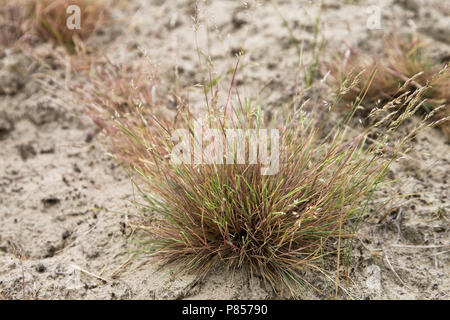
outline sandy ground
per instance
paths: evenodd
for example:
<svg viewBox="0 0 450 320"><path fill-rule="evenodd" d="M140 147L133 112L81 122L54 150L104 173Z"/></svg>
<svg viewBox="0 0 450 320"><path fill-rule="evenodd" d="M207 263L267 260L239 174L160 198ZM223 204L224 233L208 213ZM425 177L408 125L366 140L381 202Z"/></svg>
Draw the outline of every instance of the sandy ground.
<svg viewBox="0 0 450 320"><path fill-rule="evenodd" d="M240 273L232 275L225 270L218 270L201 282L190 276L180 277L156 262L133 254L133 231L126 223L135 210L127 201L133 197L130 181L102 146L101 135L94 136L95 128L79 104L63 102L56 93L67 81L77 77L76 73L68 74L63 63L58 61L50 44L41 42L30 52L8 52L0 57L0 298L77 299L252 299L283 298L265 290L260 279L249 280ZM440 131L432 129L415 140L415 151L393 166L390 176L401 181L379 191L380 199L396 194L413 194L379 210L373 210L365 216L355 242L349 279L338 296L342 299L450 299L449 211L450 146ZM259 92L266 108L275 108L293 96L300 80L296 71L296 52L280 17L268 1L222 1L201 2L199 38L199 46L209 52L215 63L215 70L221 73L234 66L236 51L245 50L238 79L243 94ZM195 1L112 1L114 22L89 39L88 45L119 63L131 63L141 55L141 47L153 62L164 67L176 63L181 87L201 81L192 28ZM450 52L450 4L446 1L376 1L382 12L381 30L367 29L368 9L374 2L362 1L325 1L321 26L326 42L325 54L341 53L349 46L357 46L375 54L380 49L382 36L395 28L399 32L417 32L432 43L435 56L448 56ZM298 39L303 40L306 58L311 52L314 25L318 7L315 1L278 1L278 8L289 23ZM304 298L321 299L327 295L307 291ZM48 68L30 57L38 56L54 70L49 76ZM209 43L205 36L205 24L210 26ZM174 74L166 73L164 81L171 82ZM381 224L379 218L392 211Z"/></svg>

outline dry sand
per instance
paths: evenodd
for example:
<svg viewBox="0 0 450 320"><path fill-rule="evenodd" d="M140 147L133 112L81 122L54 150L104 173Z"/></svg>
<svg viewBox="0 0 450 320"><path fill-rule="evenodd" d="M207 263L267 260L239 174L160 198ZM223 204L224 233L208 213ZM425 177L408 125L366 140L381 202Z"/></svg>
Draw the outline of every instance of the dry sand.
<svg viewBox="0 0 450 320"><path fill-rule="evenodd" d="M8 52L0 58L0 298L13 299L31 298L46 299L254 299L281 298L266 290L258 278L251 281L239 273L232 275L224 270L218 270L199 283L193 276L178 276L155 261L133 255L133 231L127 223L128 216L136 210L127 202L133 195L130 181L102 146L101 135L94 136L95 127L79 105L61 100L56 93L67 81L77 77L76 73L68 74L63 63L56 58L51 43L40 43L30 52ZM378 222L390 207L371 211L364 218L354 247L349 282L343 284L339 299L448 299L450 290L449 213L450 146L440 131L432 129L415 140L415 151L393 166L390 176L402 181L380 191L381 198L400 193L414 195L396 201L393 211L383 223ZM280 17L268 1L229 1L201 1L200 48L208 48L217 70L223 71L234 66L233 54L242 49L246 52L241 62L246 67L237 75L243 94L259 92L266 108L276 108L294 95L299 81L296 65L297 55ZM88 46L120 63L132 63L141 53L140 48L144 48L149 58L163 68L177 63L181 87L201 80L192 27L195 1L112 1L114 22L89 40ZM444 57L450 55L450 5L448 1L376 1L382 13L381 30L367 29L368 9L375 1L324 1L322 31L326 41L325 56L342 52L349 46L357 46L373 53L378 53L383 35L395 29L400 32L417 32L432 43L433 54ZM303 40L306 58L311 54L314 25L318 7L316 1L277 1L279 10L289 23L298 39ZM54 69L50 77L43 65L27 57L32 54L40 57ZM304 298L321 299L327 296L307 291ZM210 25L210 42L206 42L204 26ZM165 74L166 81L173 80L173 74Z"/></svg>

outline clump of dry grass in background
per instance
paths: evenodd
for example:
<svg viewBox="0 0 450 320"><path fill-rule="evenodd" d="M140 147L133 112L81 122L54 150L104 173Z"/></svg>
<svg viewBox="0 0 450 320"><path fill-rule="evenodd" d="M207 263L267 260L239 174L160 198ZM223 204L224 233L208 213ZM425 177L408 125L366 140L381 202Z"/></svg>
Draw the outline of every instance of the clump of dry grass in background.
<svg viewBox="0 0 450 320"><path fill-rule="evenodd" d="M105 20L105 12L104 1L84 0L25 0L25 5L28 13L32 20L37 32L43 39L53 41L60 45L64 46L71 52L75 51L76 42L87 40L102 24ZM68 28L66 23L69 16L66 9L71 5L76 5L80 8L81 20L81 28L72 30Z"/></svg>
<svg viewBox="0 0 450 320"><path fill-rule="evenodd" d="M448 64L437 62L427 54L427 45L420 39L409 37L400 37L394 35L384 40L383 51L378 58L366 55L360 52L349 50L346 57L340 61L330 63L326 66L331 72L334 85L338 86L352 74L357 74L358 83L342 97L343 102L347 105L352 103L357 97L362 88L367 82L370 76L370 70L376 65L377 71L365 96L364 109L366 115L387 101L399 96L405 92L419 89L428 86L423 96L428 99L423 105L422 111L428 112L442 105L448 106L437 111L433 120L438 120L450 116L450 111L448 104L450 100L450 72ZM442 121L439 126L450 139L450 126L448 121Z"/></svg>
<svg viewBox="0 0 450 320"><path fill-rule="evenodd" d="M251 277L260 275L268 288L297 297L306 286L317 289L315 284L308 282L306 272L314 272L330 280L334 271L323 260L333 260L335 270L339 270L350 247L352 236L373 192L383 181L390 163L399 156L415 133L426 126L423 122L407 136L395 142L391 136L400 123L415 113L420 106L425 87L400 98L405 110L394 122L392 115L360 133L353 133L347 129L348 118L322 139L319 133L322 124L313 116L303 112L303 105L294 110L282 112L269 121L262 115L262 106L240 97L232 82L229 92L223 95L217 83L203 86L205 97L203 113L194 113L189 105L178 99L178 113L172 117L157 112L165 107L155 95L147 96L156 83L131 82L128 76L115 73L100 72L101 77L79 92L79 97L93 112L94 120L104 131L110 150L130 172L141 199L135 202L140 216L138 226L148 237L142 241L140 250L175 266L178 272L195 274L201 279L217 267L225 265L232 270L243 269ZM272 175L262 175L263 164L226 164L228 158L215 158L218 153L204 154L204 161L198 164L174 163L170 157L178 142L172 138L178 128L188 129L189 134L183 138L194 146L198 141L195 135L195 120L201 117L206 120L202 129L216 129L224 150L229 150L225 142L231 130L255 130L254 142L259 136L257 129L278 129L280 134L279 146L273 141L268 144L269 153L279 148L279 171ZM247 157L250 149L249 139L239 140ZM370 144L368 135L376 130L380 139ZM231 159L237 159L237 145L233 146ZM335 283L337 293L340 275L338 271Z"/></svg>
<svg viewBox="0 0 450 320"><path fill-rule="evenodd" d="M169 102L168 93L164 91L159 72L155 66L151 65L145 57L132 65L117 65L107 59L103 61L97 61L91 64L89 70L85 70L87 78L72 84L71 88L75 95L86 106L87 112L97 126L105 132L114 154L121 155L120 160L124 162L132 163L135 151L131 151L132 155L128 155L128 149L122 136L122 130L116 126L112 119L120 119L133 121L128 125L136 126L136 115L137 109L144 118L148 117L150 113L161 118L167 118L170 111L165 107ZM147 68L141 68L144 64Z"/></svg>
<svg viewBox="0 0 450 320"><path fill-rule="evenodd" d="M9 4L5 2L0 2L1 7L0 12L0 50L12 47L24 37L29 27L29 26L26 20L26 17L21 6L17 4Z"/></svg>
<svg viewBox="0 0 450 320"><path fill-rule="evenodd" d="M95 31L105 23L106 10L104 1L84 0L20 0L12 4L5 1L0 2L2 6L0 10L0 50L11 47L21 40L28 37L34 37L52 41L59 45L64 46L70 53L74 53L76 49L83 46L83 41L87 40ZM67 27L67 20L74 12L67 12L67 8L71 5L77 5L80 9L80 29L74 29L72 30Z"/></svg>

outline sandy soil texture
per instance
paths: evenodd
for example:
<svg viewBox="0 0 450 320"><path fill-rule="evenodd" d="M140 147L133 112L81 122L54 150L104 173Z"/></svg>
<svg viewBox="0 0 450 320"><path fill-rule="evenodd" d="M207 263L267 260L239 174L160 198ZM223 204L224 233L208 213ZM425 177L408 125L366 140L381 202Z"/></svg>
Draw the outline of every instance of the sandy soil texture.
<svg viewBox="0 0 450 320"><path fill-rule="evenodd" d="M13 299L31 298L46 299L257 299L280 298L266 289L258 278L250 281L242 275L219 270L200 282L192 276L179 276L152 260L133 254L133 230L127 223L135 209L126 201L133 197L132 185L118 164L108 155L83 107L60 98L59 92L66 82L77 78L77 72L68 72L59 52L49 43L39 43L27 52L8 50L0 56L0 298ZM349 282L342 284L340 299L449 299L450 287L450 215L450 144L438 129L432 129L415 139L415 150L392 167L390 176L401 181L381 189L379 198L397 194L409 195L385 207L367 213L358 232L353 251ZM234 67L236 51L244 50L238 81L243 93L259 93L266 108L275 108L293 97L301 79L296 71L297 53L282 19L270 1L218 1L200 1L199 47L208 50L217 70L223 72ZM132 63L145 52L150 60L168 70L163 76L168 83L174 80L172 65L176 66L181 87L201 81L191 19L195 12L195 1L121 0L110 2L113 21L89 39L87 46L118 63ZM450 3L445 0L326 1L323 5L321 33L326 40L323 60L354 45L375 54L380 50L383 35L392 31L417 33L432 44L431 49L436 57L450 56ZM315 0L277 0L277 9L290 25L296 38L303 41L306 60L310 58L318 6ZM373 2L381 9L381 30L371 30L366 25ZM307 291L304 298L321 299L327 295ZM209 25L209 38L204 30Z"/></svg>

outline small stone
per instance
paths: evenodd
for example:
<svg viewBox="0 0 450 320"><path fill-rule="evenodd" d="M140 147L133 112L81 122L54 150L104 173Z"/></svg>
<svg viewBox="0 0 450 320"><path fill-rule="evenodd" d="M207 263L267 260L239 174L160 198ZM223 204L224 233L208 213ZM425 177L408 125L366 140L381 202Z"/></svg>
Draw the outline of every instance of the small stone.
<svg viewBox="0 0 450 320"><path fill-rule="evenodd" d="M40 148L40 153L43 154L51 154L55 152L55 147L53 143L48 142L44 142L44 143Z"/></svg>
<svg viewBox="0 0 450 320"><path fill-rule="evenodd" d="M435 225L434 227L433 225L433 230L436 232L441 233L439 232L444 232L446 230L444 226L440 225Z"/></svg>
<svg viewBox="0 0 450 320"><path fill-rule="evenodd" d="M99 256L99 252L96 247L92 246L87 248L86 248L83 250L85 254L88 259L94 259L98 257Z"/></svg>
<svg viewBox="0 0 450 320"><path fill-rule="evenodd" d="M19 151L20 157L21 155L22 160L26 161L26 160L35 156L36 156L36 152L32 144L28 143L29 144L22 144L17 147Z"/></svg>
<svg viewBox="0 0 450 320"><path fill-rule="evenodd" d="M242 26L247 24L248 22L247 20L244 12L243 12L238 11L234 13L232 17L232 24L235 29L240 29Z"/></svg>
<svg viewBox="0 0 450 320"><path fill-rule="evenodd" d="M28 70L32 62L29 58L24 55L20 54L9 54L1 61L0 76L0 94L7 95L13 95L17 93L23 86L26 81Z"/></svg>
<svg viewBox="0 0 450 320"><path fill-rule="evenodd" d="M65 231L64 231L62 235L62 239L65 240L71 236L71 232L67 230Z"/></svg>
<svg viewBox="0 0 450 320"><path fill-rule="evenodd" d="M5 139L14 128L13 124L6 115L5 113L0 113L0 140L1 140Z"/></svg>
<svg viewBox="0 0 450 320"><path fill-rule="evenodd" d="M48 197L41 200L44 205L45 208L48 208L56 205L60 203L61 202L60 199L59 199L55 197Z"/></svg>
<svg viewBox="0 0 450 320"><path fill-rule="evenodd" d="M59 111L55 101L53 99L46 96L42 96L36 100L33 96L27 101L26 109L27 107L27 115L31 122L37 126L39 126L56 121L60 115L60 111Z"/></svg>
<svg viewBox="0 0 450 320"><path fill-rule="evenodd" d="M90 132L88 132L85 137L85 142L88 143L92 142L93 138L93 134Z"/></svg>
<svg viewBox="0 0 450 320"><path fill-rule="evenodd" d="M13 95L18 92L21 86L20 77L16 74L11 73L3 70L0 70L0 94L7 95Z"/></svg>
<svg viewBox="0 0 450 320"><path fill-rule="evenodd" d="M369 266L365 269L366 281L365 283L370 292L372 296L376 298L381 296L382 292L381 277L381 271L380 267L374 264Z"/></svg>
<svg viewBox="0 0 450 320"><path fill-rule="evenodd" d="M46 271L46 267L41 263L36 266L36 271L40 273L42 273Z"/></svg>

